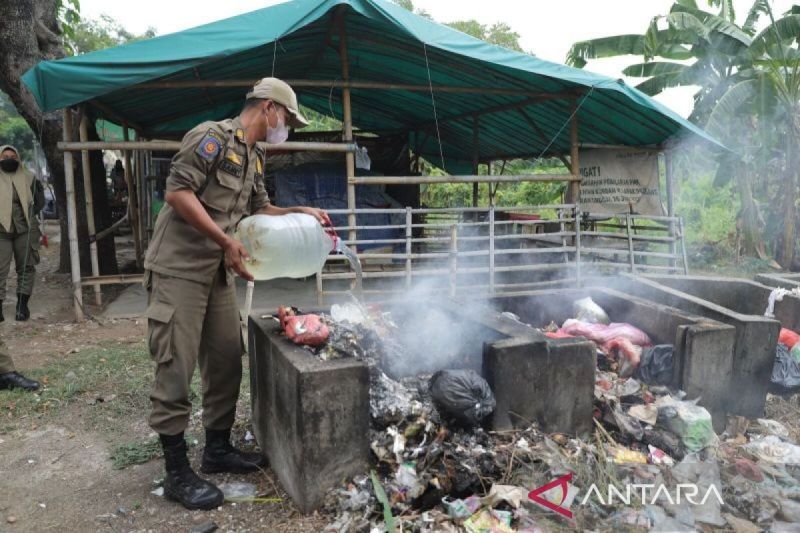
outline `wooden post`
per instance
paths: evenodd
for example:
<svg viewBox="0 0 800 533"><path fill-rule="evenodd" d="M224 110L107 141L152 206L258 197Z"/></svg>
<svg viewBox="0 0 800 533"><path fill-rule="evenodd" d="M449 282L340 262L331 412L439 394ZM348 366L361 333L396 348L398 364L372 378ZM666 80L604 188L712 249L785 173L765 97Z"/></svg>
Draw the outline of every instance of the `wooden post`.
<svg viewBox="0 0 800 533"><path fill-rule="evenodd" d="M478 115L473 115L473 154L472 165L473 175L479 175L479 120ZM479 183L473 183L472 198L472 206L477 207L478 203Z"/></svg>
<svg viewBox="0 0 800 533"><path fill-rule="evenodd" d="M412 282L411 271L412 273L412 261L411 257L412 251L412 234L413 236L412 227L413 221L412 208L407 206L406 209L406 225L405 230L406 244L406 262L405 266L406 282L406 288L411 288Z"/></svg>
<svg viewBox="0 0 800 533"><path fill-rule="evenodd" d="M580 285L581 279L581 224L582 213L579 205L574 208L575 248L575 258L576 280L579 286Z"/></svg>
<svg viewBox="0 0 800 533"><path fill-rule="evenodd" d="M73 153L64 151L64 167L67 202L67 217L70 257L71 277L73 285L73 299L76 321L84 320L82 301L81 274L77 230L77 217L73 161ZM72 141L72 117L70 109L66 107L63 111L63 137L65 141Z"/></svg>
<svg viewBox="0 0 800 533"><path fill-rule="evenodd" d="M665 174L667 203L667 216L674 217L674 181L672 158L669 151L664 151ZM669 245L670 254L674 257L670 261L670 266L675 267L677 263L675 259L676 253L676 241L672 240ZM675 239L676 235L676 227L673 221L669 221L669 236Z"/></svg>
<svg viewBox="0 0 800 533"><path fill-rule="evenodd" d="M86 213L88 236L90 247L91 271L93 276L99 276L99 266L93 200L93 195L90 162L90 159L88 150L81 151L83 179L86 209ZM79 126L79 133L80 141L84 142L88 141L88 118L85 110L83 111ZM102 306L102 297L101 288L98 284L93 287L94 295L95 305Z"/></svg>
<svg viewBox="0 0 800 533"><path fill-rule="evenodd" d="M456 296L457 290L457 280L458 258L458 241L457 224L451 225L450 244L450 281L449 294L451 298Z"/></svg>
<svg viewBox="0 0 800 533"><path fill-rule="evenodd" d="M490 204L489 211L489 291L492 296L495 292L495 207Z"/></svg>
<svg viewBox="0 0 800 533"><path fill-rule="evenodd" d="M129 199L128 206L133 237L136 262L137 268L142 268L142 249L136 186L135 180L132 169L131 151L126 149L124 153L126 187L127 185ZM123 130L123 138L125 142L129 141L128 124L123 122L122 126Z"/></svg>
<svg viewBox="0 0 800 533"><path fill-rule="evenodd" d="M569 194L568 203L579 203L580 179L579 154L579 130L577 110L577 101L575 101L572 108L573 112L570 128L570 154L571 172L576 180L569 184Z"/></svg>
<svg viewBox="0 0 800 533"><path fill-rule="evenodd" d="M630 269L632 274L636 274L636 269L632 233L631 220L631 216L629 212L626 216L626 227L628 242L628 252Z"/></svg>
<svg viewBox="0 0 800 533"><path fill-rule="evenodd" d="M346 160L347 192L348 220L348 227L356 228L356 205L355 184L351 182L355 175L355 157L353 152L347 152L345 156ZM342 74L342 79L346 84L349 80L349 64L347 48L347 38L345 20L346 6L341 6L338 13L339 37L339 50ZM351 97L350 87L345 86L342 90L343 122L345 142L351 143L353 139ZM350 228L348 240L357 241L357 231Z"/></svg>

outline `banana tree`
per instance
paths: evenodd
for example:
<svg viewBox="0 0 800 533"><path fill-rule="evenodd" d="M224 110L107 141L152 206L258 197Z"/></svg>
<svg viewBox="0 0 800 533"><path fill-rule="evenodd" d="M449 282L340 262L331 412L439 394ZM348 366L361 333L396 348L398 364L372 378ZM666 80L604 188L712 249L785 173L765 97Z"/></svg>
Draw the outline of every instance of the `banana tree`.
<svg viewBox="0 0 800 533"><path fill-rule="evenodd" d="M637 87L652 96L672 86L699 86L690 120L702 124L734 151L718 155L717 185L734 178L742 206L738 221L744 237L745 252L767 258L762 234L764 223L752 188L757 177L762 183L765 195L771 203L776 196L766 196L777 182L782 214L782 244L774 250L784 267L790 265L794 254L795 196L797 185L797 166L800 156L797 106L799 93L797 37L800 33L800 8L796 7L778 20L774 19L768 0L754 0L742 26L737 26L732 3L728 0L709 0L708 5L719 8L718 14L700 10L694 0L677 0L666 16L655 17L644 34L619 36L575 43L568 54L568 63L582 67L588 59L631 54L643 55L644 61L624 69L626 75L648 78ZM760 32L756 32L759 19L765 15L770 17L770 25Z"/></svg>

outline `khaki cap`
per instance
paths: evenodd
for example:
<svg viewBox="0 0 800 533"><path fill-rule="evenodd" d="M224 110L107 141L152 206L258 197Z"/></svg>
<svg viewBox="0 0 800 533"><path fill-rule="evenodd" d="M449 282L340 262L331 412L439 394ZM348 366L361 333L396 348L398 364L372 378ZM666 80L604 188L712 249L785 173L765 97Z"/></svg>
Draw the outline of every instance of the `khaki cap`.
<svg viewBox="0 0 800 533"><path fill-rule="evenodd" d="M306 118L300 114L296 95L292 88L285 82L277 78L272 77L268 77L260 80L246 96L246 99L254 98L261 99L269 99L284 106L288 110L290 117L288 125L296 129L303 128L309 124Z"/></svg>

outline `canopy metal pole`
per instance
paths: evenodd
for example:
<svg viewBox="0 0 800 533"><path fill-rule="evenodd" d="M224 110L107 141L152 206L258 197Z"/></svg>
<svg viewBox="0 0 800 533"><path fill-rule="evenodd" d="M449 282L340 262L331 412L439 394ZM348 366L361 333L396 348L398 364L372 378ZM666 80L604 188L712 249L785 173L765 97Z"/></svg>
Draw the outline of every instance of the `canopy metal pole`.
<svg viewBox="0 0 800 533"><path fill-rule="evenodd" d="M570 127L570 154L571 172L575 181L572 181L569 186L569 195L566 203L579 203L580 179L579 154L579 128L577 111L578 105L577 100L573 103L572 112L573 112Z"/></svg>
<svg viewBox="0 0 800 533"><path fill-rule="evenodd" d="M479 175L479 119L477 114L473 118L473 152L472 167L473 175ZM478 203L479 183L475 182L472 189L472 206L477 207Z"/></svg>
<svg viewBox="0 0 800 533"><path fill-rule="evenodd" d="M355 158L353 152L348 151L345 156L346 160L347 192L347 206L351 212L348 216L348 225L352 228L356 227L356 216L354 211L356 207L355 184L351 181L355 176ZM345 83L349 82L349 64L347 48L347 38L345 22L346 6L341 6L337 14L340 36L339 48L342 74L342 78ZM353 139L351 102L351 94L349 85L344 85L342 89L343 122L344 130L344 139L346 143L351 143ZM349 233L349 240L353 241L357 238L355 229L351 229Z"/></svg>
<svg viewBox="0 0 800 533"><path fill-rule="evenodd" d="M73 285L73 299L76 321L83 321L84 317L83 312L80 261L77 231L77 217L73 160L73 153L64 151L64 165L67 206L67 218L70 259L71 277ZM66 107L63 111L63 137L65 141L72 141L72 117L70 109Z"/></svg>
<svg viewBox="0 0 800 533"><path fill-rule="evenodd" d="M134 242L134 247L136 263L137 268L142 268L142 254L141 235L139 221L139 217L136 185L132 167L131 153L129 149L124 150L125 170L125 178L129 196L128 201L128 207L131 219L131 226ZM128 123L122 123L123 131L123 138L125 142L129 141Z"/></svg>
<svg viewBox="0 0 800 533"><path fill-rule="evenodd" d="M86 213L88 236L90 247L91 268L92 276L99 276L99 266L93 200L93 194L89 151L84 149L81 153L84 190L86 207ZM79 124L79 137L82 142L88 141L88 118L85 108ZM100 285L94 285L94 299L97 306L102 306L102 295Z"/></svg>

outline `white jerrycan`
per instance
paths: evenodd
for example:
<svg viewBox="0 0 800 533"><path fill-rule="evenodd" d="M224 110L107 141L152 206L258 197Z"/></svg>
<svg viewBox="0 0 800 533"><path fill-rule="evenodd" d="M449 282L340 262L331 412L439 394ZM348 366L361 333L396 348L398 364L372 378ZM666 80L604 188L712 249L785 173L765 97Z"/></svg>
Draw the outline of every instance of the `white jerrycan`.
<svg viewBox="0 0 800 533"><path fill-rule="evenodd" d="M280 216L262 215L255 215L247 217L240 222L234 235L236 239L240 240L250 255L250 260L245 263L246 268L257 281L284 277L301 278L316 274L323 266L329 254L338 247L339 239L334 235L330 235L312 215L294 213Z"/></svg>

